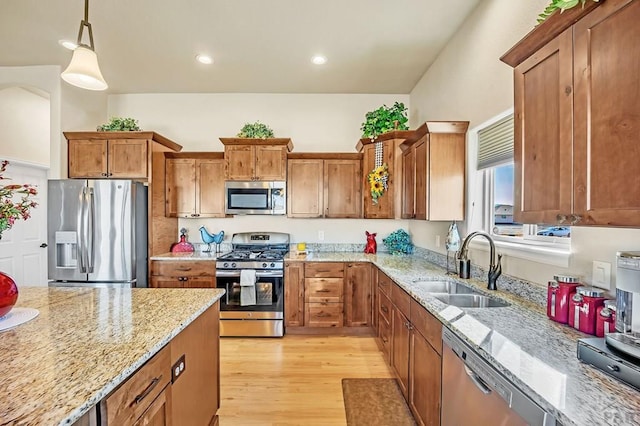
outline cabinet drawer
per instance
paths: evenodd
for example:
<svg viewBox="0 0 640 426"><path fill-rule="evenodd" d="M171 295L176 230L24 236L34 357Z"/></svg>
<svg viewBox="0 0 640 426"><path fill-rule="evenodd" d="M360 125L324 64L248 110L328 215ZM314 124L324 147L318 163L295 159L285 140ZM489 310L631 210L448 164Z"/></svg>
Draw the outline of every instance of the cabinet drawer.
<svg viewBox="0 0 640 426"><path fill-rule="evenodd" d="M328 277L339 278L344 278L344 269L345 265L341 262L307 262L305 265L305 277L314 278Z"/></svg>
<svg viewBox="0 0 640 426"><path fill-rule="evenodd" d="M131 424L143 414L150 405L169 383L171 378L170 350L169 346L165 346L161 351L148 361L128 379L106 398L102 405L103 417L106 413L107 425Z"/></svg>
<svg viewBox="0 0 640 426"><path fill-rule="evenodd" d="M394 283L391 288L391 294L390 298L393 304L409 319L410 314L411 296L396 284Z"/></svg>
<svg viewBox="0 0 640 426"><path fill-rule="evenodd" d="M305 309L305 325L309 327L343 327L343 303L307 303Z"/></svg>
<svg viewBox="0 0 640 426"><path fill-rule="evenodd" d="M378 276L378 286L379 290L388 296L390 296L391 287L393 283L391 279L385 274L383 272L379 271Z"/></svg>
<svg viewBox="0 0 640 426"><path fill-rule="evenodd" d="M378 335L384 356L388 363L390 360L391 338L391 328L389 323L382 318L380 318L379 324Z"/></svg>
<svg viewBox="0 0 640 426"><path fill-rule="evenodd" d="M380 316L379 319L381 322L386 321L387 325L391 325L392 311L392 304L390 300L384 293L379 293L379 306L378 311Z"/></svg>
<svg viewBox="0 0 640 426"><path fill-rule="evenodd" d="M204 260L200 261L151 261L151 275L172 276L182 276L186 277L191 276L215 276L215 261Z"/></svg>
<svg viewBox="0 0 640 426"><path fill-rule="evenodd" d="M440 321L431 314L422 306L413 299L411 302L411 309L410 320L414 327L430 344L441 356L442 353L442 325Z"/></svg>
<svg viewBox="0 0 640 426"><path fill-rule="evenodd" d="M343 302L343 292L344 280L341 278L305 278L305 302Z"/></svg>

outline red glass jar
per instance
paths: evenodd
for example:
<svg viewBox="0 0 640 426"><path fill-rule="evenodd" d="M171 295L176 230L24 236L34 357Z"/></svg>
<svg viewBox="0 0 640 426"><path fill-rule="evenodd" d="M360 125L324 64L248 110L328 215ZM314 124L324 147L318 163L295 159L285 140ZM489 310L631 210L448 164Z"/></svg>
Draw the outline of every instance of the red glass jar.
<svg viewBox="0 0 640 426"><path fill-rule="evenodd" d="M587 334L596 335L596 324L597 316L596 310L599 306L603 306L606 299L604 290L598 288L581 286L576 289L576 293L572 297L569 307L569 317L568 321L569 325Z"/></svg>
<svg viewBox="0 0 640 426"><path fill-rule="evenodd" d="M576 288L580 286L580 277L567 275L555 275L553 281L549 281L548 285L547 306L547 316L551 319L560 323L566 324L568 322L569 314L569 306L572 295L576 292Z"/></svg>
<svg viewBox="0 0 640 426"><path fill-rule="evenodd" d="M605 300L603 306L598 307L596 311L597 312L596 329L596 337L603 337L607 334L616 332L615 329L616 307L616 300Z"/></svg>
<svg viewBox="0 0 640 426"><path fill-rule="evenodd" d="M16 284L14 280L8 275L0 272L0 318L10 312L17 301L18 297L18 289Z"/></svg>

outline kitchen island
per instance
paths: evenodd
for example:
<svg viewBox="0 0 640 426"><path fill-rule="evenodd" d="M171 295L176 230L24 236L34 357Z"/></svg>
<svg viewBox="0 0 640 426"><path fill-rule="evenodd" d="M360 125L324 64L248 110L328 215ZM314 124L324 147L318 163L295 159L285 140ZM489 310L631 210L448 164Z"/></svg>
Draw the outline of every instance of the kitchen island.
<svg viewBox="0 0 640 426"><path fill-rule="evenodd" d="M591 336L550 320L545 313L546 288L527 283L504 276L498 280L498 291L488 291L486 281L477 279L461 280L457 276L447 275L445 270L434 263L437 259L430 253L409 255L369 254L354 252L319 252L301 255L291 252L285 259L286 263L303 262L369 262L375 265L447 328L460 338L530 398L564 425L632 425L640 423L640 392L579 361L576 355L578 339ZM476 308L460 308L443 303L421 287L419 281L450 280L462 282L478 291L509 303L508 307Z"/></svg>
<svg viewBox="0 0 640 426"><path fill-rule="evenodd" d="M207 383L211 388L209 395L219 399L218 366L217 302L225 291L213 289L110 289L21 287L17 306L39 309L39 314L35 319L0 333L0 356L3 360L3 373L0 377L0 424L70 425L94 408L160 351L170 352L171 364L175 363L173 346L168 350L168 344L179 340L180 345L174 349L187 352L187 371L195 373L194 356L188 355L193 345L183 343L184 329L206 317L216 318L211 334L203 332L202 339L210 338L205 345L216 350L208 352L209 364L206 368L209 374L215 374L215 383ZM218 401L211 401L210 407L217 408ZM168 370L164 380L170 380L171 375ZM190 382L188 376L179 385Z"/></svg>

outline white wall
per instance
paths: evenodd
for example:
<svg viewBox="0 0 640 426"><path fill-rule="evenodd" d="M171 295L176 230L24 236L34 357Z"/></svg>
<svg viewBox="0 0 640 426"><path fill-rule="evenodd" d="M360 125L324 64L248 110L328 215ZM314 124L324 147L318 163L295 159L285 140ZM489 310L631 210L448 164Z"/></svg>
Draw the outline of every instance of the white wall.
<svg viewBox="0 0 640 426"><path fill-rule="evenodd" d="M288 137L292 139L295 152L356 152L355 147L361 135L360 126L367 112L385 104L391 106L395 101L404 102L408 107L409 95L284 94L128 94L108 96L108 116L132 117L139 120L140 127L146 130L153 130L183 145L183 151L223 151L224 147L218 137L234 137L245 123L258 120L270 126L274 131L276 137ZM178 226L188 228L190 242L201 242L198 228L204 224L210 232L218 232L221 228L229 238L234 232L259 231L289 232L293 242L305 241L310 243L319 242L318 231L325 231L324 243L366 243L365 231L378 233L377 241L381 245L383 237L400 228L408 229L407 221L382 220L324 219L291 219L284 217L260 216L237 216L233 218L215 219L181 219Z"/></svg>
<svg viewBox="0 0 640 426"><path fill-rule="evenodd" d="M513 106L513 76L511 67L499 61L500 57L535 26L537 16L549 2L545 0L518 2L510 0L486 0L480 3L442 52L411 93L411 117L412 129L425 119L438 120L469 120L471 129ZM505 258L503 264L504 273L545 285L555 272L570 271L584 276L590 282L593 259L612 263L612 275L615 275L615 250L628 249L640 249L640 230L634 229L573 227L572 232L571 255L568 269L557 267L511 257ZM435 247L435 235L440 235L443 242L448 228L448 223L434 223L410 221L409 227L417 245L445 253L443 246ZM489 260L486 252L471 252L473 262L486 266ZM470 179L467 186L475 187L477 183ZM465 227L463 223L461 235L465 235Z"/></svg>

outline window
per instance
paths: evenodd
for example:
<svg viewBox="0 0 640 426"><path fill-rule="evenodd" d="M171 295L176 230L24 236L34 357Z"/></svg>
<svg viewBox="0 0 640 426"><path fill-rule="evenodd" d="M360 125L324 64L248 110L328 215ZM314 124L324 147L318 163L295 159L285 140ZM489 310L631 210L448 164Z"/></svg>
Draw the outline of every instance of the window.
<svg viewBox="0 0 640 426"><path fill-rule="evenodd" d="M510 111L478 127L475 131L477 135L477 177L482 182L481 189L483 202L482 223L475 226L481 226L498 241L508 242L530 247L543 246L551 246L567 250L570 243L571 228L567 226L558 226L550 224L525 224L514 222L514 165L513 160L514 126L513 113ZM477 197L481 194L471 194Z"/></svg>

